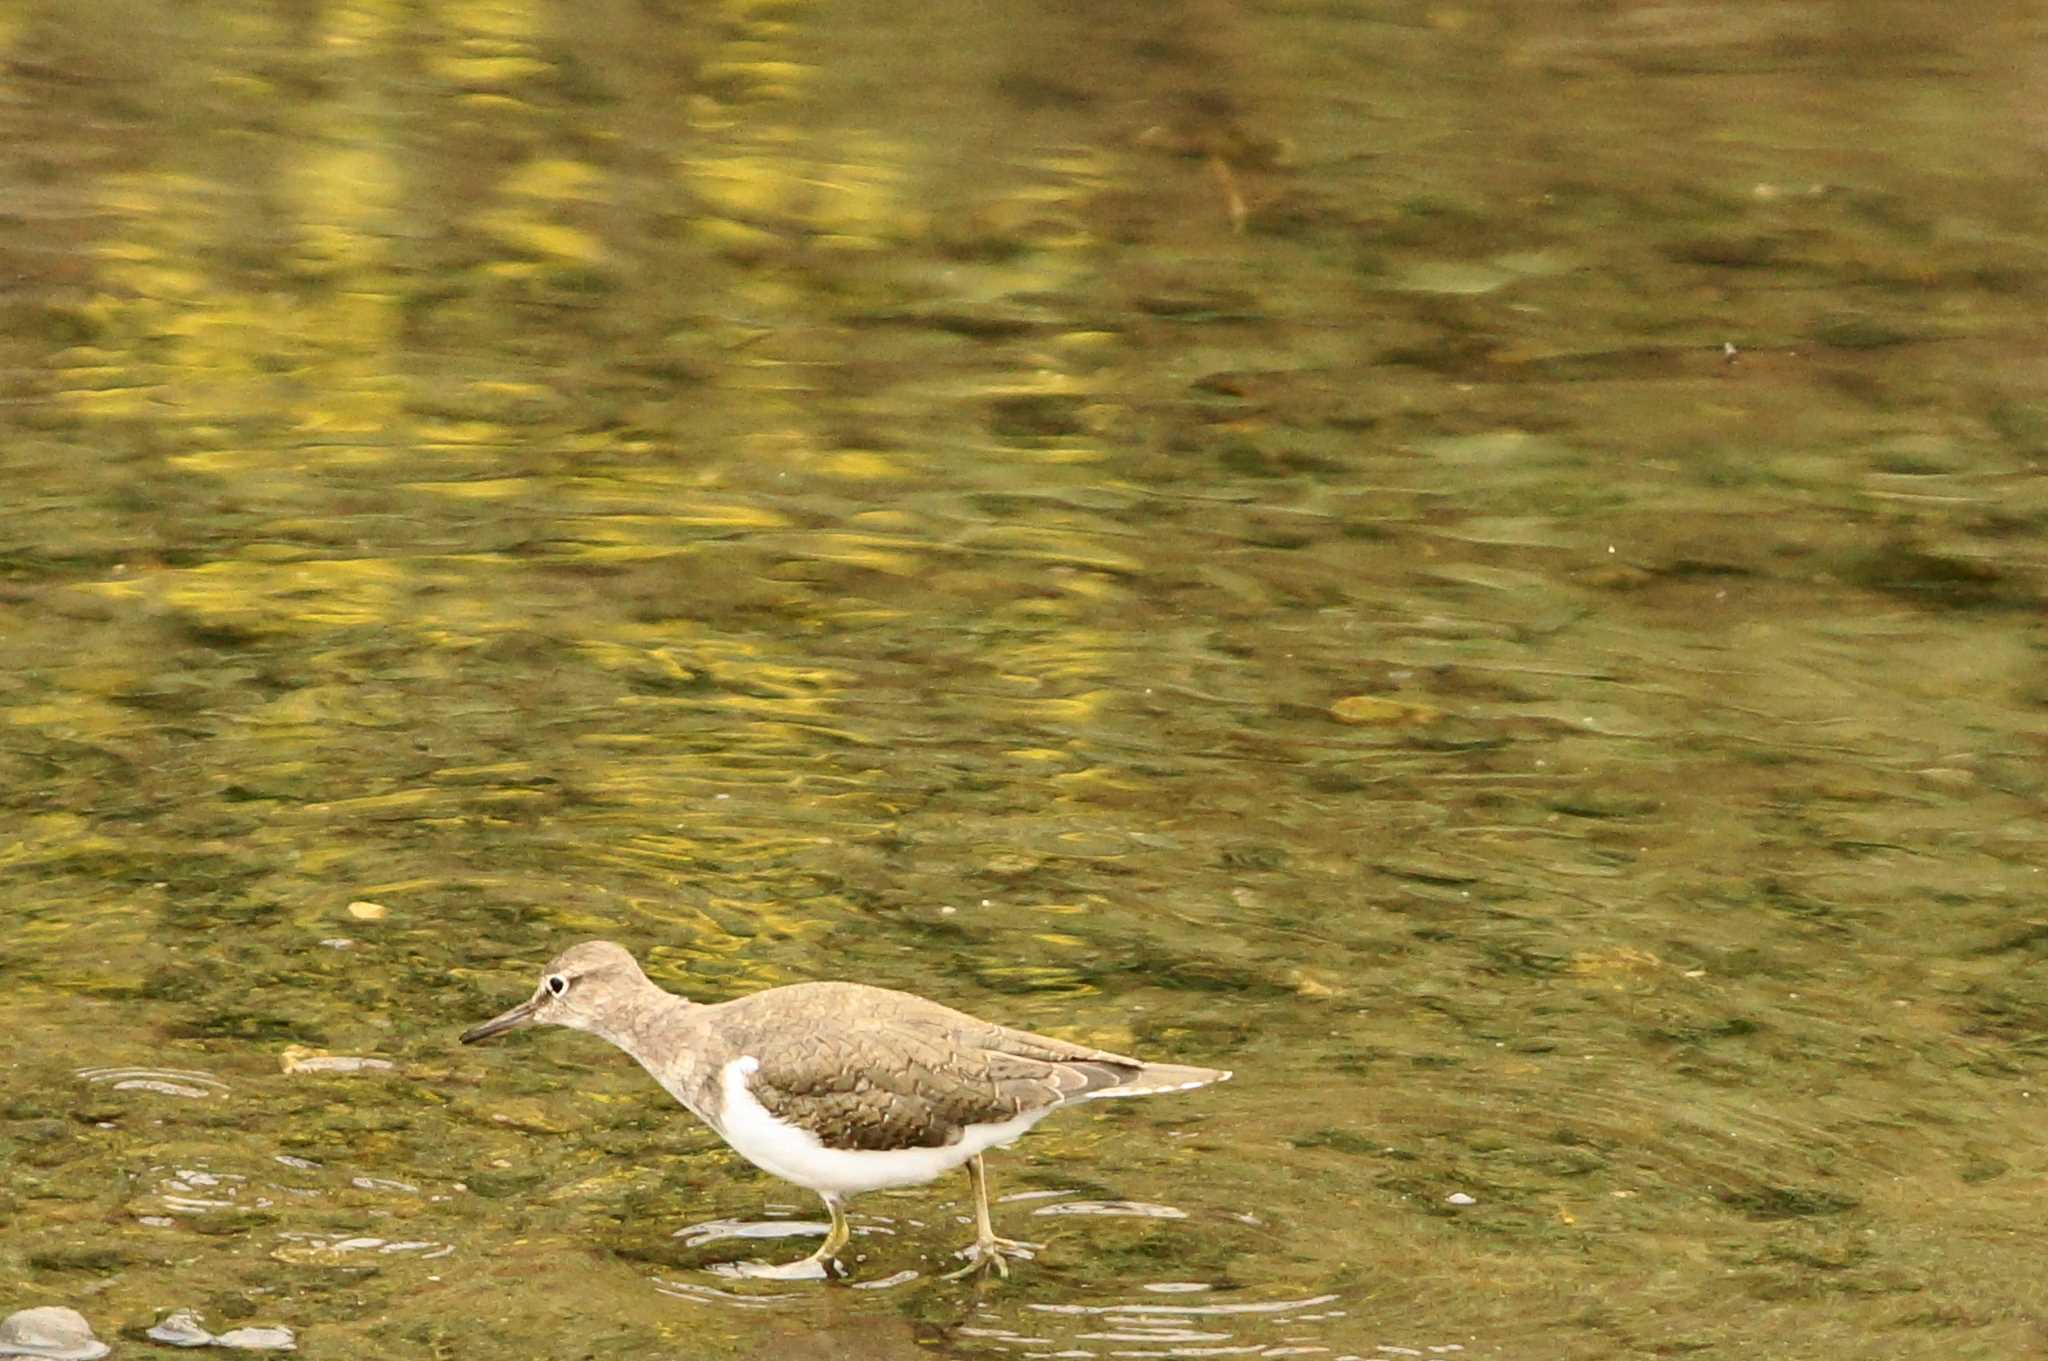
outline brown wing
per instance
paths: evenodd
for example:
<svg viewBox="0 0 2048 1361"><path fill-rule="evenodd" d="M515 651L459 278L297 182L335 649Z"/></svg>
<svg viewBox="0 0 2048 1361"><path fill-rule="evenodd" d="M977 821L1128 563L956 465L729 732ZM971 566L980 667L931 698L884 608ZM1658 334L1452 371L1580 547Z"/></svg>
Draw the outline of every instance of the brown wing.
<svg viewBox="0 0 2048 1361"><path fill-rule="evenodd" d="M761 1064L749 1083L752 1094L775 1115L809 1130L830 1148L873 1150L941 1146L956 1142L967 1125L1003 1122L1123 1082L1143 1067L1133 1059L991 1024L907 994L849 984L813 984L773 990L783 996L770 1015L736 1017L730 1034Z"/></svg>

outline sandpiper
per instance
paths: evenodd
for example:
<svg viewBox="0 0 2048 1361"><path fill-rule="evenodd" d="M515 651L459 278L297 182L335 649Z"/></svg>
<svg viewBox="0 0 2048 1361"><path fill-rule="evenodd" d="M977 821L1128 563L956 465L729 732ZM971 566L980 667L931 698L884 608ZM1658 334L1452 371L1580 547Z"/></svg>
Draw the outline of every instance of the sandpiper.
<svg viewBox="0 0 2048 1361"><path fill-rule="evenodd" d="M910 993L854 983L822 982L775 987L720 1004L694 1004L650 982L629 951L606 940L576 945L551 960L531 998L462 1034L465 1045L532 1023L561 1025L597 1034L637 1060L664 1089L755 1166L820 1195L831 1217L825 1239L811 1256L778 1267L749 1266L746 1274L791 1279L828 1275L850 1235L844 1202L859 1192L924 1183L965 1164L974 1189L977 1233L959 1275L991 1266L1007 1276L1006 1257L1028 1257L1034 1245L997 1237L990 1216L984 1152L1015 1140L1051 1111L1078 1101L1185 1091L1231 1077L1226 1070L1145 1061L987 1022Z"/></svg>

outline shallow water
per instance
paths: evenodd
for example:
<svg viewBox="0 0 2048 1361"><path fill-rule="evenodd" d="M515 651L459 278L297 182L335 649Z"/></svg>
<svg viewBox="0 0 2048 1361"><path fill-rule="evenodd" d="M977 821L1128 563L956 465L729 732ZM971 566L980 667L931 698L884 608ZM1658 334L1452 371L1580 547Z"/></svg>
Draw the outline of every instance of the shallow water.
<svg viewBox="0 0 2048 1361"><path fill-rule="evenodd" d="M2026 4L933 5L386 3L27 5L1 16L0 794L7 806L0 950L0 1303L72 1305L118 1343L182 1306L211 1328L291 1326L308 1355L1738 1356L2015 1357L2048 1351L2041 1192L2048 1187L2044 381L2048 25ZM1047 1247L987 1290L934 1280L970 1233L964 1181L859 1200L850 1288L732 1281L719 1264L802 1254L816 1205L740 1163L611 1050L560 1032L459 1051L454 1035L521 997L554 949L599 934L631 944L665 986L709 1001L805 977L858 977L1094 1044L1239 1071L1224 1088L1057 1115L992 1164L1000 1228Z"/></svg>

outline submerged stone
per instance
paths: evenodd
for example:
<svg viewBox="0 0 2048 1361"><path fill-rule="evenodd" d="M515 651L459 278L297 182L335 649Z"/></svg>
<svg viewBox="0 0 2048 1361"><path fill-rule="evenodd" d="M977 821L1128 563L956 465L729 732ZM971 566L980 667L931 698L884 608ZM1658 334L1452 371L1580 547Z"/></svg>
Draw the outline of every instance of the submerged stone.
<svg viewBox="0 0 2048 1361"><path fill-rule="evenodd" d="M0 1322L0 1357L26 1357L47 1358L51 1361L93 1361L108 1354L110 1347L96 1338L88 1321L75 1310L61 1306L44 1306L14 1312Z"/></svg>
<svg viewBox="0 0 2048 1361"><path fill-rule="evenodd" d="M204 1328L194 1310L181 1310L172 1313L148 1330L146 1334L151 1340L172 1346L191 1348L212 1346L227 1349L273 1351L296 1351L296 1338L291 1329L279 1326L238 1328L216 1335Z"/></svg>

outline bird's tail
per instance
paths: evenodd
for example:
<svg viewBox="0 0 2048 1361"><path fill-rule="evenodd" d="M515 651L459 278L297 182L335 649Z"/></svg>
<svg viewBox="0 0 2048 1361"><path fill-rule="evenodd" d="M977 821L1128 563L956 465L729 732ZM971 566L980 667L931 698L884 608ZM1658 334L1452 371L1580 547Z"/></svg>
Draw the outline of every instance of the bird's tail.
<svg viewBox="0 0 2048 1361"><path fill-rule="evenodd" d="M1112 1086L1104 1087L1088 1093L1086 1099L1143 1096L1191 1090L1213 1083L1228 1080L1232 1075L1231 1071L1168 1063L1145 1063L1133 1074Z"/></svg>

